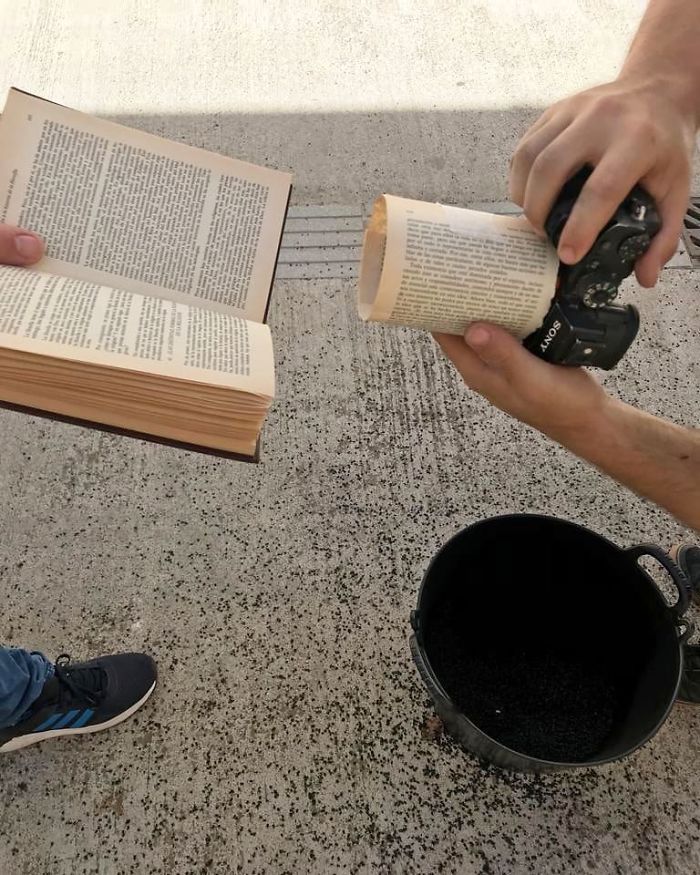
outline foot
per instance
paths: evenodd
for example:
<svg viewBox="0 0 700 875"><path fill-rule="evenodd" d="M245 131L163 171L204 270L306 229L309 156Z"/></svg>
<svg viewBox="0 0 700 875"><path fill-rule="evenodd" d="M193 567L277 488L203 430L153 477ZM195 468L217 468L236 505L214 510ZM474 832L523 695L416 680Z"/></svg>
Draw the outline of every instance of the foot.
<svg viewBox="0 0 700 875"><path fill-rule="evenodd" d="M683 662L684 660L683 672L677 696L677 701L687 704L700 705L700 646L686 644L683 648Z"/></svg>
<svg viewBox="0 0 700 875"><path fill-rule="evenodd" d="M691 586L693 597L696 599L700 598L700 547L690 544L682 544L671 551L671 557L685 574Z"/></svg>
<svg viewBox="0 0 700 875"><path fill-rule="evenodd" d="M139 709L151 695L156 685L156 665L148 655L134 653L126 653L97 658L87 662L71 664L68 656L60 656L56 662L54 675L46 682L39 697L33 704L28 715L21 723L0 730L0 753L14 751L47 739L98 732L116 725L129 717Z"/></svg>
<svg viewBox="0 0 700 875"><path fill-rule="evenodd" d="M700 646L685 644L683 648L684 666L682 678L677 697L678 701L689 704L700 704ZM700 599L700 547L689 544L683 544L671 550L671 557L685 574L690 584L694 600Z"/></svg>

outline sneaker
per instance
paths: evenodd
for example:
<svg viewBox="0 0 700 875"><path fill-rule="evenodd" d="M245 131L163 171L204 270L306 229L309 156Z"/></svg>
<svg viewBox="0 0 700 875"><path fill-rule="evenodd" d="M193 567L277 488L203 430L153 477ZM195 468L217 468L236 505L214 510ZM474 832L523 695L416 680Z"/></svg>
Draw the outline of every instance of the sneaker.
<svg viewBox="0 0 700 875"><path fill-rule="evenodd" d="M684 667L677 697L678 701L687 704L700 704L700 646L685 644L683 648ZM689 582L694 600L700 599L700 547L689 544L683 544L673 548L670 555L686 576Z"/></svg>
<svg viewBox="0 0 700 875"><path fill-rule="evenodd" d="M683 672L677 696L677 701L686 704L700 705L700 646L685 644L683 648Z"/></svg>
<svg viewBox="0 0 700 875"><path fill-rule="evenodd" d="M671 556L687 577L691 587L693 598L697 599L700 598L700 547L689 544L682 544L671 551Z"/></svg>
<svg viewBox="0 0 700 875"><path fill-rule="evenodd" d="M47 739L98 732L110 728L127 719L145 703L155 689L157 676L155 662L146 654L127 653L107 656L80 663L71 663L69 657L64 655L57 658L54 674L45 684L39 697L32 705L27 717L15 726L0 729L0 753L14 751Z"/></svg>

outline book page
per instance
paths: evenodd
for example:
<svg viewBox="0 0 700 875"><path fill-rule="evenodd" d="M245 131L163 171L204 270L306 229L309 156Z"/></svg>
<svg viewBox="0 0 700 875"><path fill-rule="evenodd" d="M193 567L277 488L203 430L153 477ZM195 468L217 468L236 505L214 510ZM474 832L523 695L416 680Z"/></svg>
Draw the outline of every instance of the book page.
<svg viewBox="0 0 700 875"><path fill-rule="evenodd" d="M555 293L558 261L554 247L539 237L524 217L501 216L384 195L377 200L365 236L360 274L358 306L363 319L461 335L473 321L487 321L501 325L520 338L525 337L541 325Z"/></svg>
<svg viewBox="0 0 700 875"><path fill-rule="evenodd" d="M12 89L0 122L0 221L19 225L40 234L47 243L47 256L36 267L51 273L223 311L258 322L264 321L291 184L291 175L239 161L98 119Z"/></svg>
<svg viewBox="0 0 700 875"><path fill-rule="evenodd" d="M0 265L0 347L64 359L233 388L271 398L274 394L274 363L271 336L268 326L223 313L28 269Z"/></svg>

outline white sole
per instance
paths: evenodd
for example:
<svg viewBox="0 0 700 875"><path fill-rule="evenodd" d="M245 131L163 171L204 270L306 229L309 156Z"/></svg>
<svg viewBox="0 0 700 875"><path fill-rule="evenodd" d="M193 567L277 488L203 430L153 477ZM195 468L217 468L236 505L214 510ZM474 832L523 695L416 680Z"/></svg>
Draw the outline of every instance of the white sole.
<svg viewBox="0 0 700 875"><path fill-rule="evenodd" d="M49 739L69 736L96 733L111 728L126 720L142 707L154 691L157 682L155 680L145 695L132 706L110 720L100 723L72 729L50 730L22 735L12 739L0 747L0 753L6 753L18 750Z"/></svg>

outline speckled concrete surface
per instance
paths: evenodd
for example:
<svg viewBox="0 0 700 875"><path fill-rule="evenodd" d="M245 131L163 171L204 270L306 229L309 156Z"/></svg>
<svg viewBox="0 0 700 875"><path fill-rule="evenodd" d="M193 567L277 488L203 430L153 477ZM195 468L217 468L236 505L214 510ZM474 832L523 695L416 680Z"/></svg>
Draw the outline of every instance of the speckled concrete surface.
<svg viewBox="0 0 700 875"><path fill-rule="evenodd" d="M350 284L279 283L271 314L279 364L279 398L265 431L263 465L242 465L0 412L0 480L5 498L0 530L4 641L80 656L126 648L146 648L158 658L162 681L152 702L131 722L107 734L40 746L0 760L0 869L1 875L255 873L363 873L498 873L696 873L700 868L700 714L678 706L659 735L633 759L599 770L536 778L484 769L449 743L424 740L420 727L431 709L407 654L408 617L429 557L455 530L481 517L518 510L551 513L581 522L625 545L648 540L667 545L686 535L674 521L465 392L426 336L357 323ZM355 2L342 27L331 27L339 4L208 4L98 3L27 0L21 7L0 0L3 81L230 154L297 168L297 200L360 203L383 188L425 198L503 200L509 152L524 124L551 95L611 74L642 5L638 2L402 3L398 45L384 38L393 9ZM687 425L698 422L700 300L698 275L674 273L641 298L645 328L622 369L608 378L612 392ZM294 28L294 40L282 40L285 23Z"/></svg>
<svg viewBox="0 0 700 875"><path fill-rule="evenodd" d="M154 701L127 726L102 736L45 745L2 760L1 871L8 873L129 872L361 873L696 872L700 864L700 822L698 818L700 713L678 707L657 739L629 762L598 770L541 779L488 771L447 743L426 742L419 731L429 705L407 654L408 617L424 567L433 551L458 528L482 517L510 511L545 511L585 523L623 545L649 540L668 544L684 534L666 515L611 484L544 440L465 393L425 336L357 324L349 285L286 284L277 290L272 316L279 358L279 400L265 433L264 463L256 468L4 414L0 476L7 500L2 526L5 639L78 655L127 647L148 648L159 660L162 681ZM675 275L646 304L645 334L612 382L622 396L687 423L697 419L699 292Z"/></svg>

